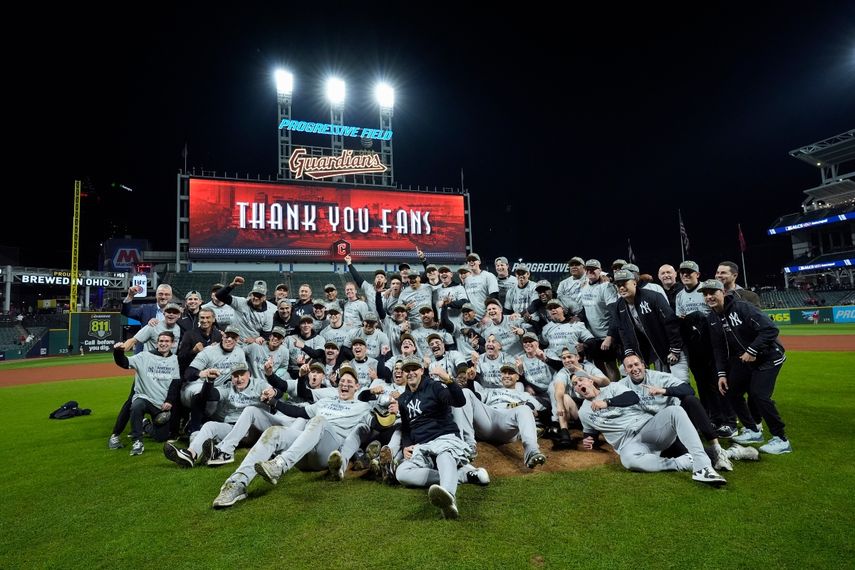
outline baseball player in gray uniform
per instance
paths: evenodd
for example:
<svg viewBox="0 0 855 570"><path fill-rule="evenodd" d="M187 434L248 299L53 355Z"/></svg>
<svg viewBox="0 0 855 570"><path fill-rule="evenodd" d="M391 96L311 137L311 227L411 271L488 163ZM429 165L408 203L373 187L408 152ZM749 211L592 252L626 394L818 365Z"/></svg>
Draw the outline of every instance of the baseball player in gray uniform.
<svg viewBox="0 0 855 570"><path fill-rule="evenodd" d="M485 302L486 316L482 334L485 336L494 335L501 344L503 352L511 357L515 357L524 353L520 339L528 326L521 317L512 315L503 315L500 300L493 298L488 298Z"/></svg>
<svg viewBox="0 0 855 570"><path fill-rule="evenodd" d="M563 303L567 307L581 306L582 302L581 296L582 290L589 283L585 276L585 261L580 257L574 257L569 260L568 264L570 276L560 282L555 292L555 297Z"/></svg>
<svg viewBox="0 0 855 570"><path fill-rule="evenodd" d="M326 341L335 342L339 347L348 342L355 327L349 327L343 324L343 321L341 309L335 306L327 308L329 320L329 325L322 329L319 334Z"/></svg>
<svg viewBox="0 0 855 570"><path fill-rule="evenodd" d="M114 359L117 365L126 369L133 369L135 374L130 415L132 446L130 456L140 455L144 452L143 435L143 422L144 414L149 414L157 425L166 425L157 418L161 413L170 411L177 399L180 379L177 357L170 351L174 338L171 332L161 332L157 338L157 349L151 352L143 351L129 358L124 354L124 343L115 343L114 348ZM168 433L168 429L157 432L157 438L165 439ZM118 440L119 436L115 428L110 440L112 445L114 438Z"/></svg>
<svg viewBox="0 0 855 570"><path fill-rule="evenodd" d="M467 404L472 406L473 427L476 439L494 444L504 444L520 439L524 448L524 465L531 469L546 462L546 456L541 453L537 441L535 414L546 411L544 406L535 398L520 388L520 376L515 366L505 363L501 368L502 388L485 388L475 381L469 387L478 397L467 398Z"/></svg>
<svg viewBox="0 0 855 570"><path fill-rule="evenodd" d="M230 284L216 292L217 298L232 307L236 313L232 325L239 331L241 343L257 342L259 338L267 335L272 328L272 313L268 311L266 299L267 289L265 281L256 281L252 289L249 298L234 296L231 293L234 288L244 284L244 278L240 276L235 276Z"/></svg>
<svg viewBox="0 0 855 570"><path fill-rule="evenodd" d="M499 288L498 282L494 274L481 270L481 260L479 255L475 253L470 253L467 257L470 273L465 279L464 286L466 290L469 301L474 307L479 319L483 317L485 312L485 306L484 304L488 297L498 298Z"/></svg>
<svg viewBox="0 0 855 570"><path fill-rule="evenodd" d="M516 286L508 288L504 302L504 310L512 314L523 315L529 306L538 296L535 288L535 284L530 281L530 272L528 266L523 264L518 264L515 269L516 281Z"/></svg>
<svg viewBox="0 0 855 570"><path fill-rule="evenodd" d="M508 259L503 256L495 258L494 266L496 273L496 278L499 289L498 294L498 298L502 305L504 305L509 291L517 287L517 278L513 275L509 275L509 266Z"/></svg>
<svg viewBox="0 0 855 570"><path fill-rule="evenodd" d="M153 325L148 323L140 329L133 337L125 342L125 351L130 350L138 343L143 343L143 351L151 352L157 349L159 332L169 332L173 334L175 342L171 349L173 354L176 353L181 334L181 330L177 323L181 313L180 307L174 303L168 303L163 310L164 318Z"/></svg>
<svg viewBox="0 0 855 570"><path fill-rule="evenodd" d="M231 378L230 371L232 366L238 363L246 363L246 357L242 348L237 345L240 332L236 326L230 325L224 332L220 343L208 346L196 355L185 373L183 386L181 392L181 401L183 405L191 410L191 418L186 430L192 435L200 429L204 415L210 415L216 411L216 402L201 401L197 396L202 392L204 381L212 379L215 387L222 386L228 384Z"/></svg>
<svg viewBox="0 0 855 570"><path fill-rule="evenodd" d="M471 354L472 361L476 366L481 378L481 384L486 388L498 388L502 386L500 369L503 364L514 364L514 359L503 353L501 344L495 336L491 335L486 337L485 348L485 354L479 355L474 350Z"/></svg>
<svg viewBox="0 0 855 570"><path fill-rule="evenodd" d="M219 402L217 413L220 421L207 421L187 449L182 449L167 441L163 449L165 457L181 467L190 468L199 463L207 464L209 459L215 455L213 451L215 440L222 440L230 434L234 424L241 415L244 409L250 407L268 407L261 401L262 393L270 388L267 382L251 376L247 363L236 363L230 369L231 381L229 385L218 386L214 390ZM229 462L233 461L233 454L229 454Z"/></svg>
<svg viewBox="0 0 855 570"><path fill-rule="evenodd" d="M565 307L559 299L552 299L545 304L552 320L543 327L541 334L547 357L553 360L560 360L561 349L566 346L574 346L577 352L584 352L586 347L585 343L595 339L582 322L571 322L565 311Z"/></svg>
<svg viewBox="0 0 855 570"><path fill-rule="evenodd" d="M224 329L234 321L234 309L216 297L217 292L225 286L220 283L215 283L211 289L211 301L204 304L201 308L206 308L214 311L217 325L219 329Z"/></svg>
<svg viewBox="0 0 855 570"><path fill-rule="evenodd" d="M667 407L654 415L649 414L638 407L639 395L616 382L599 389L591 378L579 378L576 384L576 392L585 399L578 413L586 435L583 444L586 449L592 449L597 433L602 433L608 442L618 454L624 467L630 470L649 472L673 470L692 471L692 479L709 485L718 486L726 484L726 480L715 471L694 427L683 409L677 406ZM671 446L678 437L689 453L673 459L660 457L660 453Z"/></svg>
<svg viewBox="0 0 855 570"><path fill-rule="evenodd" d="M381 354L385 355L391 350L389 337L384 332L377 329L378 321L378 317L374 312L370 312L365 315L362 327L353 329L345 345L349 346L353 339L360 338L364 340L367 348L367 355L373 358L378 358Z"/></svg>
<svg viewBox="0 0 855 570"><path fill-rule="evenodd" d="M612 324L610 305L614 305L618 299L615 287L610 284L601 281L602 272L600 262L595 259L590 259L585 263L585 267L588 284L581 289L581 303L583 307L582 318L597 341L590 355L612 380L618 379L617 367L615 363L617 353L613 344L615 340L609 333Z"/></svg>
<svg viewBox="0 0 855 570"><path fill-rule="evenodd" d="M256 474L260 475L268 482L275 485L283 474L293 467L308 470L326 470L329 453L339 448L344 440L371 409L371 405L355 398L359 386L355 372L351 369L343 366L339 371L340 380L336 396L323 399L304 408L282 404L286 415L308 419L304 429L276 426L268 428L247 455L237 470L227 479L213 503L213 508L224 508L246 498L246 488Z"/></svg>
<svg viewBox="0 0 855 570"><path fill-rule="evenodd" d="M569 420L578 420L578 405L581 404L581 399L574 399L573 386L577 376L586 376L592 378L599 387L607 386L610 381L599 368L589 361L581 362L574 346L563 347L560 355L562 367L554 376L548 388L548 392L552 406L552 420L559 424L558 438L553 449L571 449L575 447L569 432Z"/></svg>

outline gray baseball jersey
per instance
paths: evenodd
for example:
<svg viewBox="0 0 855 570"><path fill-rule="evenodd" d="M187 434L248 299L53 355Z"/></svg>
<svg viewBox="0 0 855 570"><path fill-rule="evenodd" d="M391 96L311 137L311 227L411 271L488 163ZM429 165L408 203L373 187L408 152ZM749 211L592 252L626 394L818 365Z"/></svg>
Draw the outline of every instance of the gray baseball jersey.
<svg viewBox="0 0 855 570"><path fill-rule="evenodd" d="M272 314L268 312L267 307L260 311L256 310L249 305L247 298L233 295L231 305L235 312L235 316L232 325L239 329L240 339L258 337L263 333L272 331Z"/></svg>
<svg viewBox="0 0 855 570"><path fill-rule="evenodd" d="M535 284L530 281L523 287L516 286L508 290L504 303L504 308L521 315L526 311L528 307L534 299L539 298L535 289Z"/></svg>
<svg viewBox="0 0 855 570"><path fill-rule="evenodd" d="M248 367L249 366L252 378L265 378L264 363L269 357L272 357L274 373L282 367L287 367L289 359L289 351L282 344L275 351L271 351L268 344L260 345L252 343L242 347L245 353Z"/></svg>
<svg viewBox="0 0 855 570"><path fill-rule="evenodd" d="M171 349L172 353L175 354L180 340L181 330L177 324L172 325L172 327L167 327L164 320L159 320L157 324L153 326L147 324L140 329L134 336L135 340L143 345L143 351L153 351L157 350L157 337L162 332L171 332L174 336L174 340Z"/></svg>
<svg viewBox="0 0 855 570"><path fill-rule="evenodd" d="M555 292L555 297L563 303L565 307L582 306L582 291L588 284L588 280L583 276L578 279L571 276L560 282Z"/></svg>
<svg viewBox="0 0 855 570"><path fill-rule="evenodd" d="M498 293L499 287L497 279L492 273L486 271L482 271L479 275L470 274L465 280L464 286L466 290L467 297L474 308L479 318L483 317L485 310L484 304L486 300L491 294Z"/></svg>
<svg viewBox="0 0 855 570"><path fill-rule="evenodd" d="M232 323L235 317L235 310L230 306L224 303L221 307L217 305L212 301L207 302L201 308L211 309L214 312L217 326L222 330Z"/></svg>
<svg viewBox="0 0 855 570"><path fill-rule="evenodd" d="M230 382L230 369L234 364L241 363L248 363L244 351L240 346L236 346L231 352L226 352L222 350L222 346L218 343L207 347L197 354L190 366L200 371L205 369L214 368L219 370L220 374L215 380L215 385L221 385Z"/></svg>
<svg viewBox="0 0 855 570"><path fill-rule="evenodd" d="M170 383L175 379L180 378L177 358L174 354L167 357L145 351L134 355L128 358L130 368L135 369L134 390L132 401L141 398L146 400L159 408L165 401Z"/></svg>
<svg viewBox="0 0 855 570"><path fill-rule="evenodd" d="M390 347L390 342L388 337L384 332L375 330L372 334L366 334L363 326L352 330L346 343L347 346L351 346L352 340L357 337L365 340L368 356L376 358L381 354L382 347Z"/></svg>
<svg viewBox="0 0 855 570"><path fill-rule="evenodd" d="M607 407L602 410L592 411L590 400L585 400L579 410L579 418L582 423L586 433L598 432L603 434L607 441L618 453L621 447L654 416L642 410L638 406L620 407ZM617 383L612 383L600 389L600 393L596 400L606 400L628 391L627 387Z"/></svg>
<svg viewBox="0 0 855 570"><path fill-rule="evenodd" d="M523 365L523 368L526 381L543 390L546 390L553 379L553 373L552 368L543 361L535 357L530 357L524 354L519 357Z"/></svg>
<svg viewBox="0 0 855 570"><path fill-rule="evenodd" d="M217 387L220 397L214 417L214 419L228 423L235 423L238 419L244 408L251 406L267 409L267 404L260 401L261 394L263 390L269 386L267 382L251 376L250 381L246 388L241 391L236 390L230 381L227 385Z"/></svg>
<svg viewBox="0 0 855 570"><path fill-rule="evenodd" d="M509 316L503 316L502 321L497 324L492 321L483 328L482 336L486 338L491 335L495 336L502 346L502 352L514 357L523 354L522 344L520 339L521 337L514 332L513 328L525 328L525 322L520 318L512 318Z"/></svg>
<svg viewBox="0 0 855 570"><path fill-rule="evenodd" d="M685 288L680 290L676 296L675 312L678 317L683 317L694 312L699 312L703 314L708 314L711 310L705 303L703 295L699 290L699 284L693 291L689 292Z"/></svg>
<svg viewBox="0 0 855 570"><path fill-rule="evenodd" d="M410 287L404 290L400 296L400 302L406 305L412 304L412 310L409 311L408 316L410 324L412 330L416 330L422 326L420 313L417 311L423 306L431 306L433 299L433 289L429 286L423 284L417 289Z"/></svg>
<svg viewBox="0 0 855 570"><path fill-rule="evenodd" d="M601 339L607 337L609 326L611 321L609 309L606 306L617 302L617 294L615 288L609 283L597 283L583 288L581 294L581 301L588 323L588 328L596 338Z"/></svg>
<svg viewBox="0 0 855 570"><path fill-rule="evenodd" d="M362 420L365 415L370 412L372 408L371 404L354 399L346 401L337 396L322 399L305 407L306 412L310 417L321 416L327 419L327 428L334 432L341 440L345 439L349 434Z"/></svg>
<svg viewBox="0 0 855 570"><path fill-rule="evenodd" d="M514 359L500 352L496 358L491 358L486 354L481 355L478 360L477 369L481 376L481 384L486 388L502 388L500 368L505 364L514 364Z"/></svg>
<svg viewBox="0 0 855 570"><path fill-rule="evenodd" d="M556 360L561 360L561 351L566 347L575 347L577 342L583 342L592 339L593 335L581 322L571 323L560 323L550 322L542 329L541 338L548 344L544 351L549 358Z"/></svg>
<svg viewBox="0 0 855 570"><path fill-rule="evenodd" d="M335 342L340 347L348 343L354 328L343 325L337 328L329 326L320 331L319 335L325 339L325 342Z"/></svg>
<svg viewBox="0 0 855 570"><path fill-rule="evenodd" d="M366 315L371 312L367 303L359 299L351 301L345 301L343 308L343 322L345 326L353 327L357 327L361 326Z"/></svg>
<svg viewBox="0 0 855 570"><path fill-rule="evenodd" d="M635 384L630 377L624 377L618 383L633 391L639 396L640 402L636 405L643 410L651 414L655 414L665 407L673 405L680 405L679 399L673 397L661 396L652 396L644 386L648 386L666 388L685 385L686 383L669 373L652 370L646 370L644 379L640 384Z"/></svg>

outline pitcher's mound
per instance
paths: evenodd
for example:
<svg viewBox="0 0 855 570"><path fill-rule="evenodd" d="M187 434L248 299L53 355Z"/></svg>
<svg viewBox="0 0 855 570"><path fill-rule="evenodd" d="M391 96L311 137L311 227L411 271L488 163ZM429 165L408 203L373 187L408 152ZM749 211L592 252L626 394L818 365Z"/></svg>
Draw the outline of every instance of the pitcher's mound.
<svg viewBox="0 0 855 570"><path fill-rule="evenodd" d="M513 476L522 476L536 473L541 471L552 472L584 470L599 465L620 463L618 457L607 444L598 449L587 451L579 443L578 449L552 451L552 441L543 438L538 440L541 451L547 458L546 463L533 469L527 468L523 463L524 455L522 443L517 442L496 446L483 442L478 442L478 454L473 463L476 467L484 467L492 477Z"/></svg>

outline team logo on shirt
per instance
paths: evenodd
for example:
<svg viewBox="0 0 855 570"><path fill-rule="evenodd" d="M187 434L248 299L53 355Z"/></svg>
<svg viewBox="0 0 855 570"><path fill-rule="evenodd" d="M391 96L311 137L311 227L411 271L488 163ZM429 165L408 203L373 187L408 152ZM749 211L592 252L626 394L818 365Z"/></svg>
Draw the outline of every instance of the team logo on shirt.
<svg viewBox="0 0 855 570"><path fill-rule="evenodd" d="M728 313L728 318L730 321L731 326L735 327L742 324L742 322L738 315L734 312L729 314Z"/></svg>
<svg viewBox="0 0 855 570"><path fill-rule="evenodd" d="M646 301L642 301L639 306L640 310L642 314L647 314L651 313L651 310L648 302Z"/></svg>
<svg viewBox="0 0 855 570"><path fill-rule="evenodd" d="M420 407L420 400L412 399L407 404L408 415L412 418L422 414Z"/></svg>

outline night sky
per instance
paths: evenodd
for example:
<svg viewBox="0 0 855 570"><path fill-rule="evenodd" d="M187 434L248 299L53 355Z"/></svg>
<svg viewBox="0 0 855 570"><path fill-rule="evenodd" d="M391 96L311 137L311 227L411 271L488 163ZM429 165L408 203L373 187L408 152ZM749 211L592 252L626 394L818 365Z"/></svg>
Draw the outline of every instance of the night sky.
<svg viewBox="0 0 855 570"><path fill-rule="evenodd" d="M819 171L789 156L788 151L855 128L855 6L851 2L791 3L759 2L674 10L648 4L633 13L613 5L563 18L554 13L487 12L467 18L458 4L433 5L425 12L337 9L335 4L268 7L237 13L200 7L128 16L79 12L45 16L29 45L21 45L7 68L13 105L7 109L7 143L16 148L7 214L13 224L0 243L20 248L20 264L65 268L69 267L73 179L86 178L91 194L83 204L81 268L95 268L98 242L112 233L150 239L156 249L174 249L176 176L186 142L190 168L275 177L277 165L276 100L271 71L285 65L295 74L293 118L328 122L328 108L320 96L324 77L336 71L349 83L344 124L375 127L378 115L370 95L375 79L384 78L396 87L394 152L396 180L403 185L459 187L462 168L471 197L475 250L490 260L498 255L535 261L565 261L574 254L609 261L625 256L628 237L643 271L655 273L661 262L680 262L677 208L681 209L691 243L690 255L708 277L719 259L738 259L737 223L741 223L748 246L746 257L751 282L773 281L788 260L789 239L764 236L774 218L798 210L806 189L820 184ZM32 59L46 48L52 55L46 62ZM132 193L114 189L113 182L133 188Z"/></svg>

